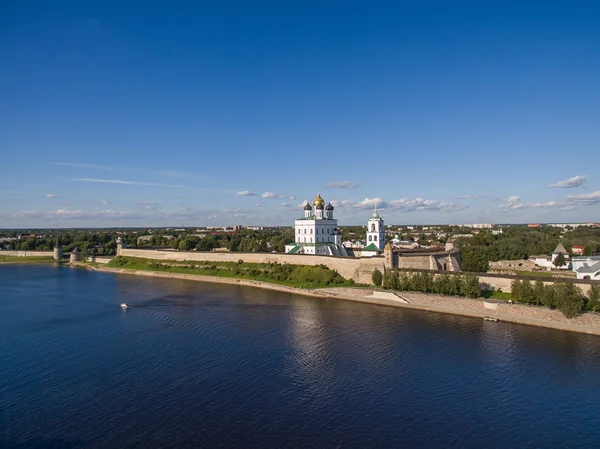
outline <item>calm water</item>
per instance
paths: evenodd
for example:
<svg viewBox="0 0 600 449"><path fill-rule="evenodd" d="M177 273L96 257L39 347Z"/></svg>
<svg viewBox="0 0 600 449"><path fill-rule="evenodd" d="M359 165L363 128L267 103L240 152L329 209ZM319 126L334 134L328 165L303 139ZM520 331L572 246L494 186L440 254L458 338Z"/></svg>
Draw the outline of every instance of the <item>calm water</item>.
<svg viewBox="0 0 600 449"><path fill-rule="evenodd" d="M600 447L600 339L596 337L465 318L331 300L314 299L241 287L141 278L42 266L0 266L0 447L259 447ZM137 306L124 312L119 306L123 301Z"/></svg>

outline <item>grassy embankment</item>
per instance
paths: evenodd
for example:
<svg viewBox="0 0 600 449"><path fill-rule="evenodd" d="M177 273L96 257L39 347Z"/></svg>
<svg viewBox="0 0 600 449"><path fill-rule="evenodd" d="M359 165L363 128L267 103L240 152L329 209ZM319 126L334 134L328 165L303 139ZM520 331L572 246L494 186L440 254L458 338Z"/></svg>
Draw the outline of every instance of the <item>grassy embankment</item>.
<svg viewBox="0 0 600 449"><path fill-rule="evenodd" d="M324 265L310 266L270 263L261 264L255 263L247 263L242 261L234 262L176 261L166 261L129 257L118 256L109 262L106 266L116 268L161 272L223 277L258 281L300 288L318 288L356 285L353 280L346 280L335 271L331 270Z"/></svg>
<svg viewBox="0 0 600 449"><path fill-rule="evenodd" d="M0 263L30 264L49 263L55 262L52 256L44 256L26 257L10 256L0 255Z"/></svg>

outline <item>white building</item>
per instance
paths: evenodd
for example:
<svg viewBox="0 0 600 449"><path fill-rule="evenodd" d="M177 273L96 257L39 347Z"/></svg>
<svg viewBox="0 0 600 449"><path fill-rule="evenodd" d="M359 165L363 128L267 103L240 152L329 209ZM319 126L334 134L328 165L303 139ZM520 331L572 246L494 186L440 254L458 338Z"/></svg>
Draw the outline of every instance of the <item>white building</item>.
<svg viewBox="0 0 600 449"><path fill-rule="evenodd" d="M493 224L485 223L482 223L478 224L464 224L460 226L465 227L466 227L478 229L491 229L495 226Z"/></svg>
<svg viewBox="0 0 600 449"><path fill-rule="evenodd" d="M368 221L366 237L366 246L362 249L361 256L366 257L378 256L384 249L386 243L385 240L385 233L384 222L377 212L376 207L373 215Z"/></svg>
<svg viewBox="0 0 600 449"><path fill-rule="evenodd" d="M543 267L549 270L554 269L571 269L571 256L566 250L562 243L560 242L550 257L542 255L540 256L530 256L530 260L531 258L537 266ZM560 267L555 266L556 259L560 253L562 254L565 260L565 264Z"/></svg>
<svg viewBox="0 0 600 449"><path fill-rule="evenodd" d="M572 269L576 274L578 279L587 279L600 280L600 256L586 256L582 257L572 257Z"/></svg>
<svg viewBox="0 0 600 449"><path fill-rule="evenodd" d="M319 193L312 206L308 201L304 208L305 216L295 220L295 242L285 246L285 253L342 256L347 257L348 255L341 241L341 233L337 226L337 220L333 218L334 208L330 203L326 205Z"/></svg>

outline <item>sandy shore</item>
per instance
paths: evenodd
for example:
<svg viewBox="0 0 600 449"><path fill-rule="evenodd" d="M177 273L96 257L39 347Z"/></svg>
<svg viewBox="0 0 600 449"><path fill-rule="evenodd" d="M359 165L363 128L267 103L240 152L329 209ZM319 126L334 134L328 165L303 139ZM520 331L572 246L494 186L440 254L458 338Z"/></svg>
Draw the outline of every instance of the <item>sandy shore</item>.
<svg viewBox="0 0 600 449"><path fill-rule="evenodd" d="M318 289L302 289L256 281L241 279L186 274L154 272L150 271L122 269L101 266L92 268L93 270L122 274L190 280L208 282L248 286L314 297L340 299L386 306L407 308L432 312L444 313L482 318L487 317L496 318L500 321L558 329L589 334L600 335L600 314L586 313L575 318L569 320L559 311L546 308L519 304L500 304L496 310L485 310L483 299L473 299L458 297L406 292L379 292L374 289L364 288L338 287ZM92 267L77 264L88 269Z"/></svg>

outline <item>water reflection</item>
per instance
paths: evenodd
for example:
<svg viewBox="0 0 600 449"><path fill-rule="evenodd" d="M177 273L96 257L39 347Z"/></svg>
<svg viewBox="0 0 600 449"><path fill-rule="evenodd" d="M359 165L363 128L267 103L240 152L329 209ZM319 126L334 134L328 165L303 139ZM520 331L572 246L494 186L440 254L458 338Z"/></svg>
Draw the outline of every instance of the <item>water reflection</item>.
<svg viewBox="0 0 600 449"><path fill-rule="evenodd" d="M499 447L594 447L600 445L600 429L596 424L600 401L600 338L564 332L477 319L288 294L245 287L36 267L0 269L0 283L6 293L0 297L0 337L3 362L0 366L0 395L3 407L0 446L8 442L24 445L29 441L77 441L89 447L479 447L483 444ZM122 312L119 303L135 305Z"/></svg>

